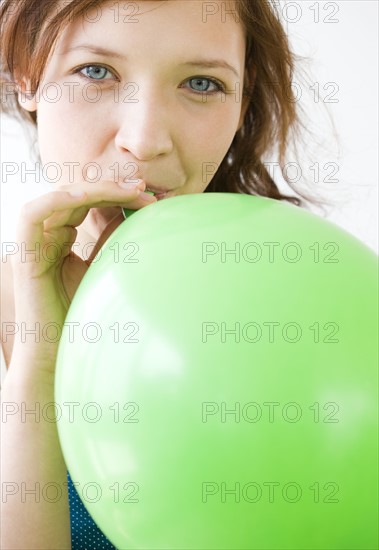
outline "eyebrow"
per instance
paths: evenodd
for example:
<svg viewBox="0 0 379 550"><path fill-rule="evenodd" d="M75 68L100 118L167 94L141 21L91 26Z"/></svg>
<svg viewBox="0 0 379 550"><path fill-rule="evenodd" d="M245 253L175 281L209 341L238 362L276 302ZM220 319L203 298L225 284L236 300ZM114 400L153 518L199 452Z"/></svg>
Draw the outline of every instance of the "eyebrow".
<svg viewBox="0 0 379 550"><path fill-rule="evenodd" d="M71 47L66 49L58 55L65 55L73 51L80 50L85 50L93 54L116 58L125 60L126 58L125 56L117 52L100 47L89 44L83 44Z"/></svg>
<svg viewBox="0 0 379 550"><path fill-rule="evenodd" d="M200 67L208 69L215 68L222 68L227 69L234 73L239 79L238 71L231 65L227 62L223 60L218 59L210 60L196 60L183 63L183 65L196 67Z"/></svg>
<svg viewBox="0 0 379 550"><path fill-rule="evenodd" d="M220 59L196 59L198 60L188 61L181 64L185 66L198 67L208 69L217 68L221 68L226 69L232 72L239 79L239 74L236 68L224 60ZM126 56L125 56L120 53L97 46L89 44L82 44L67 49L59 55L65 55L73 51L80 50L85 50L93 54L100 55L107 57L114 57L112 58L127 60Z"/></svg>

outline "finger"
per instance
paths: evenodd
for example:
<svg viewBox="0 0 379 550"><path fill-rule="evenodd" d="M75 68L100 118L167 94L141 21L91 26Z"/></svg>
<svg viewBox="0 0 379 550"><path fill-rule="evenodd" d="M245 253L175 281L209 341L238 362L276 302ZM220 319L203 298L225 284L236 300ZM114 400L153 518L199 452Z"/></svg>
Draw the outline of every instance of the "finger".
<svg viewBox="0 0 379 550"><path fill-rule="evenodd" d="M136 190L134 185L126 189L123 182L119 185L113 182L102 182L101 184L90 186L88 184L80 185L82 184L75 185L75 192L79 193L85 190L86 194L85 206L89 208L126 207L136 210L156 201L150 194L142 192L138 189ZM52 229L66 224L78 226L84 219L81 212L69 211L70 210L62 211L55 211L45 222L45 229ZM71 194L73 190L73 185L66 188ZM143 182L140 187L145 188L145 184Z"/></svg>
<svg viewBox="0 0 379 550"><path fill-rule="evenodd" d="M86 196L84 192L75 193L75 190L73 195L67 192L51 192L27 203L22 208L20 214L20 219L17 232L19 241L32 244L37 242L41 242L44 230L44 221L55 212L64 211L72 211L83 206Z"/></svg>
<svg viewBox="0 0 379 550"><path fill-rule="evenodd" d="M70 192L74 189L78 192L84 191L94 198L99 197L106 197L110 193L122 189L128 190L137 188L141 191L145 191L146 187L144 180L138 179L136 180L130 180L117 182L110 180L102 180L94 183L82 182L74 184L63 185L58 187L56 191L65 191Z"/></svg>
<svg viewBox="0 0 379 550"><path fill-rule="evenodd" d="M82 215L92 206L101 202L112 199L116 202L123 201L127 203L136 199L141 192L138 188L134 187L126 189L116 185L87 186L77 185L70 186L69 190L55 191L38 198L25 204L21 210L21 216L18 231L19 239L24 242L28 242L32 243L41 240L44 229L44 221L55 214L60 213L56 218L60 218L57 225L74 225L70 222L75 210L84 208Z"/></svg>

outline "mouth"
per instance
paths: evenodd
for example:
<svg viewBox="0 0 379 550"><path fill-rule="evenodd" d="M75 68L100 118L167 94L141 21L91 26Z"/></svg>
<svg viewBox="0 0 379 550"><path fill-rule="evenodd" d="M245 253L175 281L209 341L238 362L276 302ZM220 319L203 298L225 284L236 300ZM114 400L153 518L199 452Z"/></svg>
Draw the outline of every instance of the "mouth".
<svg viewBox="0 0 379 550"><path fill-rule="evenodd" d="M157 200L158 201L165 198L172 190L165 190L154 188L149 185L146 185L145 189L145 193L152 194ZM128 216L134 212L134 210L129 210L125 208L122 208L124 219L127 219Z"/></svg>
<svg viewBox="0 0 379 550"><path fill-rule="evenodd" d="M150 185L146 185L146 187L145 192L153 195L159 200L165 197L171 190L165 189L159 189L154 187Z"/></svg>

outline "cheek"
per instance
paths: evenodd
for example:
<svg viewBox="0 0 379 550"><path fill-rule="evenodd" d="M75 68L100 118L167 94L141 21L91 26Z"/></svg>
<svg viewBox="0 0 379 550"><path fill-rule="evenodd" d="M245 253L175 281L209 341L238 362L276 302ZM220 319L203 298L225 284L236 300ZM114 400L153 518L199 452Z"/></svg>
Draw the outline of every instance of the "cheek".
<svg viewBox="0 0 379 550"><path fill-rule="evenodd" d="M186 165L188 170L198 183L203 180L204 170L208 174L212 173L211 167L220 164L228 151L237 130L240 116L241 109L238 105L232 105L228 109L226 103L222 103L218 107L187 123L185 128L181 134L180 140L182 153L186 159ZM207 186L211 178L207 177L206 181L204 181L204 188Z"/></svg>
<svg viewBox="0 0 379 550"><path fill-rule="evenodd" d="M43 163L55 162L61 164L69 162L77 162L84 164L93 160L98 154L105 137L104 118L99 112L99 107L93 104L78 101L70 102L68 98L63 98L56 102L41 101L37 108L38 138L41 157Z"/></svg>

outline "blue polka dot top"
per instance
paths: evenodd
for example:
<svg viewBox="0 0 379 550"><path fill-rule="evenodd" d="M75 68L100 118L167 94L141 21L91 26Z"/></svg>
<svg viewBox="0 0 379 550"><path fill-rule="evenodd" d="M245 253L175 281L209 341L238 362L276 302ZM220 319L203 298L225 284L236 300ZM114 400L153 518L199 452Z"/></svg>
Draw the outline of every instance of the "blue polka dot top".
<svg viewBox="0 0 379 550"><path fill-rule="evenodd" d="M72 550L116 550L115 548L98 527L85 507L81 500L71 479L69 472L67 472L68 484L69 505L70 509L71 540Z"/></svg>

